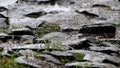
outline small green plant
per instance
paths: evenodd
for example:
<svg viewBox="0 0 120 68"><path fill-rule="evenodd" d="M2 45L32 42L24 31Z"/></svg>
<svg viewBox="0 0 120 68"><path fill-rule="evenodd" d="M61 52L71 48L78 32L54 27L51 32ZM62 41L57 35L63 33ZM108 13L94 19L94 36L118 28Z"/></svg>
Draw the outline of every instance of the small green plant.
<svg viewBox="0 0 120 68"><path fill-rule="evenodd" d="M77 53L73 53L73 55L75 59L75 61L81 61L84 57L84 55L82 54Z"/></svg>
<svg viewBox="0 0 120 68"><path fill-rule="evenodd" d="M74 24L78 25L77 24L79 23L78 16L79 15L75 15L74 18Z"/></svg>
<svg viewBox="0 0 120 68"><path fill-rule="evenodd" d="M64 57L59 57L57 58L60 62L65 63L69 63L67 62L71 63L69 62L75 62L82 61L84 56L83 54L75 53L73 53L73 56L66 57L68 56ZM76 67L78 67L77 65Z"/></svg>
<svg viewBox="0 0 120 68"><path fill-rule="evenodd" d="M113 10L110 8L112 7L105 7L102 9L109 11Z"/></svg>
<svg viewBox="0 0 120 68"><path fill-rule="evenodd" d="M73 58L71 57L60 57L58 58L57 58L60 62L65 63L72 62Z"/></svg>
<svg viewBox="0 0 120 68"><path fill-rule="evenodd" d="M52 32L59 31L59 25L57 24L48 24L44 23L34 29L33 32L36 36L37 37L41 37L46 34Z"/></svg>
<svg viewBox="0 0 120 68"><path fill-rule="evenodd" d="M10 57L2 56L2 58L0 60L0 68L25 68L25 66L20 65L16 63L14 59L15 59L16 54L12 54L12 56Z"/></svg>
<svg viewBox="0 0 120 68"><path fill-rule="evenodd" d="M1 29L0 30L1 33L5 33L8 34L12 32L12 29L18 29L26 27L24 26L16 26L10 25L10 27L9 28Z"/></svg>
<svg viewBox="0 0 120 68"><path fill-rule="evenodd" d="M54 42L53 47L57 48L61 50L65 50L64 49L61 45L59 40L55 37L52 39L52 42Z"/></svg>

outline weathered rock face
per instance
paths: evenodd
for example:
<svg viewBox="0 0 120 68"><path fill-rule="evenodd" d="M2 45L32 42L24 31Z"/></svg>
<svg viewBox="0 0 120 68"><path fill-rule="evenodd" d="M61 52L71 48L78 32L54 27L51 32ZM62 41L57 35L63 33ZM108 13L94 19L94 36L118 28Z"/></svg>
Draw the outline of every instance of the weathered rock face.
<svg viewBox="0 0 120 68"><path fill-rule="evenodd" d="M1 0L0 2L0 6L5 6L14 4L19 0Z"/></svg>
<svg viewBox="0 0 120 68"><path fill-rule="evenodd" d="M81 33L90 34L102 34L100 35L105 34L102 36L106 35L106 37L111 37L109 38L114 37L115 37L116 29L115 25L113 24L107 23L103 24L105 23L102 23L98 24L86 25L82 26L82 27L79 32Z"/></svg>
<svg viewBox="0 0 120 68"><path fill-rule="evenodd" d="M81 28L79 32L82 33L92 33L94 34L99 33L97 34L102 33L115 33L116 31L116 27L112 24L106 23L104 24L100 23L102 24L97 24L89 25L85 25Z"/></svg>
<svg viewBox="0 0 120 68"><path fill-rule="evenodd" d="M3 29L10 27L9 26L8 18L1 14L0 15L0 28Z"/></svg>
<svg viewBox="0 0 120 68"><path fill-rule="evenodd" d="M66 67L70 68L68 67L77 67L75 66L80 67L90 67L97 68L95 67L100 68L110 68L108 67L116 68L116 66L109 64L101 63L97 63L85 62L76 62L74 63L68 63L67 62Z"/></svg>
<svg viewBox="0 0 120 68"><path fill-rule="evenodd" d="M120 1L118 0L0 0L0 68L5 68L3 67L9 68L9 64L11 64L10 67L17 68L19 67L17 66L24 66L20 68L28 67L27 66L31 68L78 68L87 68L85 67L92 68L120 68L120 30L119 32L120 26Z"/></svg>

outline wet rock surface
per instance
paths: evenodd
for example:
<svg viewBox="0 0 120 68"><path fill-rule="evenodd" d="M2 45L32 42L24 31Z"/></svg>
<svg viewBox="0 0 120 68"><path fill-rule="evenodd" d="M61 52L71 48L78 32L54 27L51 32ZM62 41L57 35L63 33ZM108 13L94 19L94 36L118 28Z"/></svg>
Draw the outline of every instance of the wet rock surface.
<svg viewBox="0 0 120 68"><path fill-rule="evenodd" d="M13 68L17 68L20 66L24 66L20 68L22 68L26 67L31 68L87 68L85 67L92 68L120 68L120 29L120 1L118 0L0 0L0 68L4 68L6 65L6 68L12 67Z"/></svg>

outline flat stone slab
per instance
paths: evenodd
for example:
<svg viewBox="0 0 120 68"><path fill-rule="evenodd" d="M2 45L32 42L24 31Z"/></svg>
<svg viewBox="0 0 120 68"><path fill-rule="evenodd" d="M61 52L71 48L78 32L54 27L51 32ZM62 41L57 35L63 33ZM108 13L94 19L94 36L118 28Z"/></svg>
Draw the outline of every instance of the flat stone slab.
<svg viewBox="0 0 120 68"><path fill-rule="evenodd" d="M111 64L104 63L100 63L88 62L75 62L71 63L68 63L64 65L67 67L92 67L95 68L93 67L104 68L117 68L117 67Z"/></svg>

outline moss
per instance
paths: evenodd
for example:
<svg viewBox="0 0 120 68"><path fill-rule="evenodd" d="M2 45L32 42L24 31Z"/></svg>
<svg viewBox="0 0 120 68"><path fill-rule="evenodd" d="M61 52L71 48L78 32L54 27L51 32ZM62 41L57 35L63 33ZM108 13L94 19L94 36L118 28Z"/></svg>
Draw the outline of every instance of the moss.
<svg viewBox="0 0 120 68"><path fill-rule="evenodd" d="M77 53L73 53L73 55L75 59L75 61L79 61L83 60L83 59L85 55Z"/></svg>
<svg viewBox="0 0 120 68"><path fill-rule="evenodd" d="M73 56L66 57L68 56L61 57L57 57L58 60L63 63L68 63L73 62L82 61L84 57L84 55L82 54L77 53L73 53Z"/></svg>
<svg viewBox="0 0 120 68"><path fill-rule="evenodd" d="M60 30L59 25L57 24L48 24L44 23L42 24L38 27L33 30L33 34L34 33L36 37L41 37L46 34L51 32L55 32Z"/></svg>
<svg viewBox="0 0 120 68"><path fill-rule="evenodd" d="M113 10L110 8L112 7L105 7L102 9L109 11Z"/></svg>

